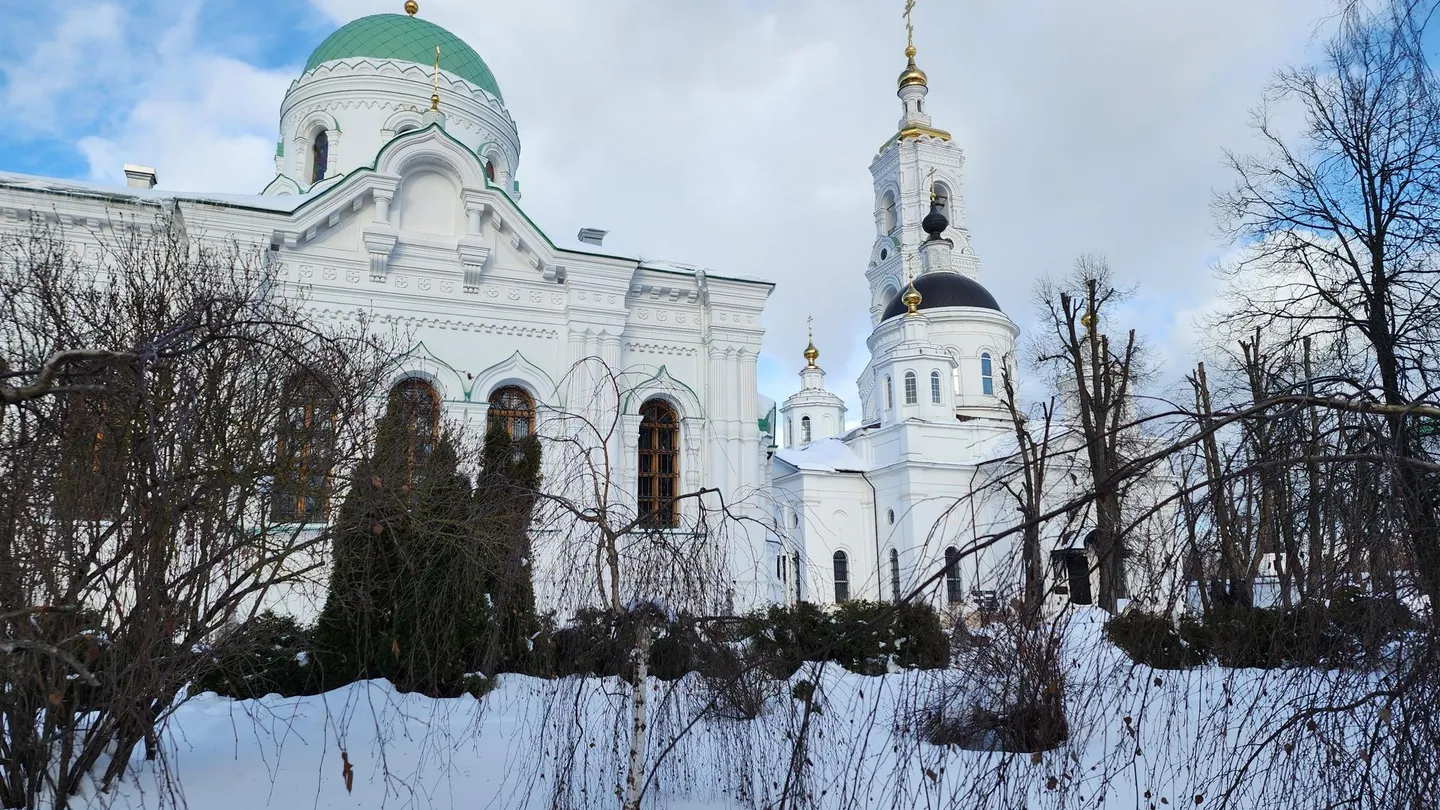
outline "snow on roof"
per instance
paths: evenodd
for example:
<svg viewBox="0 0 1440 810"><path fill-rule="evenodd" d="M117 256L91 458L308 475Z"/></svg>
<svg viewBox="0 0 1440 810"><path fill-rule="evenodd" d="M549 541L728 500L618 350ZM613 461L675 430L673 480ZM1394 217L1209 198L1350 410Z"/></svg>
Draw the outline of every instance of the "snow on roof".
<svg viewBox="0 0 1440 810"><path fill-rule="evenodd" d="M816 441L802 448L783 448L775 451L775 456L789 465L801 470L832 472L862 472L870 470L870 465L857 456L852 450L839 439L831 438Z"/></svg>
<svg viewBox="0 0 1440 810"><path fill-rule="evenodd" d="M210 203L289 213L317 195L290 195L270 196L238 194L181 192L157 189L145 189L6 172L0 172L0 186L17 189L73 196L96 197L155 204L177 201Z"/></svg>
<svg viewBox="0 0 1440 810"><path fill-rule="evenodd" d="M655 259L642 259L639 266L643 269L650 269L665 272L671 272L689 275L697 275L702 272L706 275L724 279L770 285L774 286L773 282L763 278L735 273L717 271L695 265L667 260Z"/></svg>

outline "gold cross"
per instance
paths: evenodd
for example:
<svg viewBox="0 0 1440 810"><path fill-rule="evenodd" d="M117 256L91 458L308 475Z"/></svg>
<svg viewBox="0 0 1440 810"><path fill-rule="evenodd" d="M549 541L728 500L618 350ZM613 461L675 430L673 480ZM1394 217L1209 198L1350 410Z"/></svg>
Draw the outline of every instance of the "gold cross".
<svg viewBox="0 0 1440 810"><path fill-rule="evenodd" d="M810 340L813 342L813 315L807 317L807 326Z"/></svg>
<svg viewBox="0 0 1440 810"><path fill-rule="evenodd" d="M907 34L907 47L913 47L913 31L912 12L917 0L906 0L903 15L905 19Z"/></svg>

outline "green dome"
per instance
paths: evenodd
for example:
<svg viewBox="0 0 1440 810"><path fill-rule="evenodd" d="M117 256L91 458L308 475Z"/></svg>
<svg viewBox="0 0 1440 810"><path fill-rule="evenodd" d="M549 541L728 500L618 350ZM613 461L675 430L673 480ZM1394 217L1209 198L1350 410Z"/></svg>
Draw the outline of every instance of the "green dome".
<svg viewBox="0 0 1440 810"><path fill-rule="evenodd" d="M325 62L349 58L370 58L413 62L429 68L433 66L436 45L441 47L440 68L482 88L503 101L496 79L481 57L466 43L440 26L418 18L400 14L378 14L357 19L343 26L326 38L311 54L304 69L307 73Z"/></svg>

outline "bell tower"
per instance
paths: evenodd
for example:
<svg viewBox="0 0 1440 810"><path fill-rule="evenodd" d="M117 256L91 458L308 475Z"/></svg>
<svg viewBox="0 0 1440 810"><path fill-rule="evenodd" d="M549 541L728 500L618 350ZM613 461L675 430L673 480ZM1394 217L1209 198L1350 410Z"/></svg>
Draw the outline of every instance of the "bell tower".
<svg viewBox="0 0 1440 810"><path fill-rule="evenodd" d="M934 127L926 105L929 78L917 64L912 15L916 0L906 0L904 15L907 29L906 64L897 81L897 95L903 105L897 131L881 145L870 167L874 192L876 235L866 273L871 293L872 326L878 324L887 304L906 286L906 265L918 257L919 247L927 238L921 222L935 203L949 223L942 237L954 242L949 269L975 280L979 274L979 260L973 250L964 214L963 181L964 153L947 132ZM922 273L946 269L926 266Z"/></svg>

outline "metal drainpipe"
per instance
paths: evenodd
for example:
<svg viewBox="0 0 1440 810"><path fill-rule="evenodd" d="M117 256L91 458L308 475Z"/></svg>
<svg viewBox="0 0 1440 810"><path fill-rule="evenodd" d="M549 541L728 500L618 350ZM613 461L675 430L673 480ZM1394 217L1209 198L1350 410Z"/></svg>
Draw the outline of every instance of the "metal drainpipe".
<svg viewBox="0 0 1440 810"><path fill-rule="evenodd" d="M877 565L877 602L884 602L883 586L884 580L883 563L881 559L879 537L878 502L878 494L874 485L862 469L860 474L872 491L872 513L874 528L874 541Z"/></svg>

